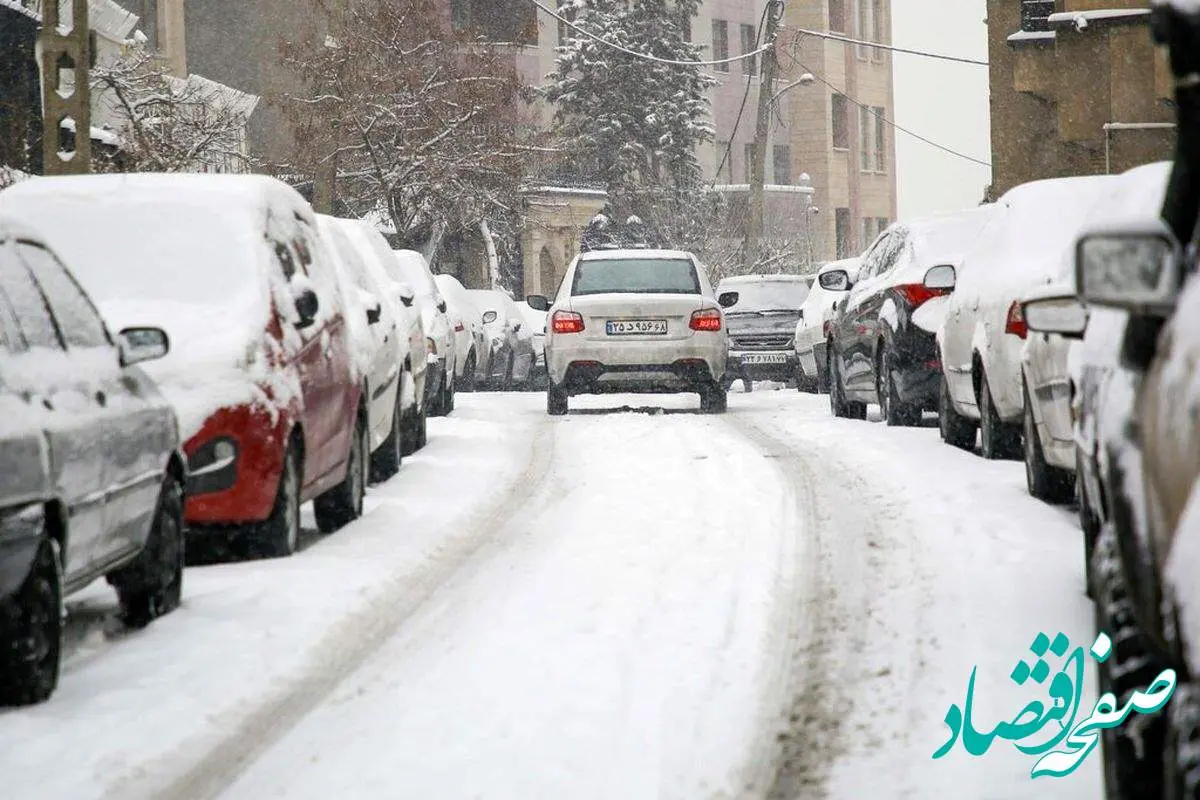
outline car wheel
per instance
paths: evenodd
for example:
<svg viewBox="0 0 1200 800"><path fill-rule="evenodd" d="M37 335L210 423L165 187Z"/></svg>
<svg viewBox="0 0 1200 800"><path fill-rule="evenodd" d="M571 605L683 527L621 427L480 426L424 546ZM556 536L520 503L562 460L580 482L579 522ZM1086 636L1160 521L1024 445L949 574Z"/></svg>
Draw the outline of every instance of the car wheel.
<svg viewBox="0 0 1200 800"><path fill-rule="evenodd" d="M0 617L9 621L6 638L0 641L0 705L30 705L43 702L53 694L58 682L63 629L62 608L63 591L61 558L58 543L43 535L29 573L15 594L0 603Z"/></svg>
<svg viewBox="0 0 1200 800"><path fill-rule="evenodd" d="M391 427L388 436L378 450L371 455L371 467L370 480L374 483L386 481L398 473L401 467L404 452L405 420L402 407L402 391L398 389ZM400 375L400 387L403 387L404 372Z"/></svg>
<svg viewBox="0 0 1200 800"><path fill-rule="evenodd" d="M806 375L802 367L797 363L796 372L796 387L798 391L802 393L813 394L818 392L820 387L819 379Z"/></svg>
<svg viewBox="0 0 1200 800"><path fill-rule="evenodd" d="M429 404L428 415L436 417L444 416L448 413L447 404L447 385L450 379L444 372L441 377L440 382L433 394Z"/></svg>
<svg viewBox="0 0 1200 800"><path fill-rule="evenodd" d="M882 415L887 425L892 427L913 426L920 420L920 411L901 400L898 389L895 384L893 373L893 358L886 350L879 361L876 371L876 388Z"/></svg>
<svg viewBox="0 0 1200 800"><path fill-rule="evenodd" d="M272 557L287 557L295 553L299 545L300 524L301 468L299 450L294 445L288 447L285 455L275 502L271 514L256 532L256 538L265 554Z"/></svg>
<svg viewBox="0 0 1200 800"><path fill-rule="evenodd" d="M837 418L845 418L849 416L846 408L846 404L834 358L831 348L827 357L827 371L830 387L829 396L832 415Z"/></svg>
<svg viewBox="0 0 1200 800"><path fill-rule="evenodd" d="M979 397L979 405L981 420L981 452L984 458L990 460L1012 460L1021 456L1020 428L1003 422L995 408L986 373L981 378Z"/></svg>
<svg viewBox="0 0 1200 800"><path fill-rule="evenodd" d="M1051 466L1046 462L1043 448L1036 427L1031 399L1027 387L1023 386L1025 410L1023 416L1023 453L1028 492L1035 498L1054 504L1065 504L1071 501L1075 491L1074 478L1070 472Z"/></svg>
<svg viewBox="0 0 1200 800"><path fill-rule="evenodd" d="M1089 597L1095 598L1095 591L1093 567L1093 556L1100 531L1101 523L1092 506L1085 487L1084 474L1082 467L1082 454L1077 451L1077 465L1075 485L1079 521L1084 540L1085 574L1087 593Z"/></svg>
<svg viewBox="0 0 1200 800"><path fill-rule="evenodd" d="M514 381L513 377L515 365L515 354L510 354L506 364L505 372L502 379L501 388L502 391L511 391L514 386Z"/></svg>
<svg viewBox="0 0 1200 800"><path fill-rule="evenodd" d="M447 416L453 412L455 407L455 388L454 381L449 377L445 380L443 389L444 391L442 403L443 416Z"/></svg>
<svg viewBox="0 0 1200 800"><path fill-rule="evenodd" d="M423 407L418 414L416 420L416 450L424 449L428 442L428 415Z"/></svg>
<svg viewBox="0 0 1200 800"><path fill-rule="evenodd" d="M728 406L728 394L726 389L715 381L699 389L701 413L712 414L726 413Z"/></svg>
<svg viewBox="0 0 1200 800"><path fill-rule="evenodd" d="M457 378L457 391L470 393L476 391L476 358L473 350L468 356L461 378Z"/></svg>
<svg viewBox="0 0 1200 800"><path fill-rule="evenodd" d="M551 381L547 390L547 415L556 416L566 415L569 410L569 397L566 390L556 385Z"/></svg>
<svg viewBox="0 0 1200 800"><path fill-rule="evenodd" d="M348 455L346 475L341 483L315 499L314 510L318 529L323 533L331 533L360 517L362 513L367 473L365 454L368 448L366 426L361 413L356 420Z"/></svg>
<svg viewBox="0 0 1200 800"><path fill-rule="evenodd" d="M973 450L976 442L977 425L973 420L961 415L955 410L950 394L947 378L943 374L940 386L938 411L940 436L945 443L963 450Z"/></svg>
<svg viewBox="0 0 1200 800"><path fill-rule="evenodd" d="M169 474L164 480L151 529L144 549L137 559L130 565L109 576L108 581L116 589L120 607L120 618L125 625L132 628L142 628L178 607L181 601L185 555L184 512L184 499L182 485Z"/></svg>
<svg viewBox="0 0 1200 800"><path fill-rule="evenodd" d="M1094 568L1098 598L1095 604L1096 629L1107 633L1112 641L1112 650L1108 659L1098 665L1100 694L1114 693L1120 706L1134 691L1143 690L1153 682L1161 667L1153 657L1150 645L1136 624L1132 601L1127 592L1117 550L1115 529L1108 523L1101 532L1094 556ZM1130 735L1130 726L1104 729L1101 736L1106 797L1116 800L1163 797L1163 752L1166 741L1166 726L1163 714L1139 719L1140 748Z"/></svg>

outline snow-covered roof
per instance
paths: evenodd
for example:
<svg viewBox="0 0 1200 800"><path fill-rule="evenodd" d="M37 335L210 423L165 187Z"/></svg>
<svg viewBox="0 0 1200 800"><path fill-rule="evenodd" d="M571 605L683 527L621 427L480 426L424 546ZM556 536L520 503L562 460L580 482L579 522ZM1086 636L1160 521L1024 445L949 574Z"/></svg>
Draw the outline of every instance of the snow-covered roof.
<svg viewBox="0 0 1200 800"><path fill-rule="evenodd" d="M1055 41L1057 37L1057 33L1053 31L1018 31L1007 37L1007 42L1011 44L1018 43L1041 42L1051 42Z"/></svg>
<svg viewBox="0 0 1200 800"><path fill-rule="evenodd" d="M1074 25L1077 29L1084 30L1090 22L1102 21L1116 21L1131 20L1148 17L1151 12L1149 8L1118 8L1116 9L1099 9L1052 13L1047 20L1049 25Z"/></svg>
<svg viewBox="0 0 1200 800"><path fill-rule="evenodd" d="M89 23L92 30L116 41L124 41L139 22L139 17L123 8L113 0L89 0ZM42 10L45 0L33 0L29 7L23 6L20 0L0 0L0 5L18 10L39 21L43 19ZM69 24L73 15L72 0L58 0L60 26Z"/></svg>
<svg viewBox="0 0 1200 800"><path fill-rule="evenodd" d="M185 79L172 76L167 77L176 87L194 90L217 110L230 112L248 119L260 101L260 96L247 93L197 74L191 74Z"/></svg>
<svg viewBox="0 0 1200 800"><path fill-rule="evenodd" d="M776 184L764 184L764 191L771 193L784 193L812 195L816 192L813 186L807 186ZM713 187L714 190L719 192L736 193L748 192L750 189L750 184L720 184Z"/></svg>
<svg viewBox="0 0 1200 800"><path fill-rule="evenodd" d="M559 186L534 186L523 189L524 192L530 194L559 194L601 198L607 197L607 192L599 189L590 189Z"/></svg>
<svg viewBox="0 0 1200 800"><path fill-rule="evenodd" d="M92 126L90 129L90 138L94 140L110 146L117 147L120 143L120 138L115 132L105 129ZM74 119L66 119L61 123L60 127L73 133L76 133L76 125Z"/></svg>
<svg viewBox="0 0 1200 800"><path fill-rule="evenodd" d="M21 0L0 0L0 8L8 8L20 13L33 19L40 21L40 14L31 8L24 6Z"/></svg>
<svg viewBox="0 0 1200 800"><path fill-rule="evenodd" d="M662 259L690 259L694 256L690 253L685 251L658 249L614 249L612 250L600 250L585 252L580 255L580 260L650 259L651 260Z"/></svg>

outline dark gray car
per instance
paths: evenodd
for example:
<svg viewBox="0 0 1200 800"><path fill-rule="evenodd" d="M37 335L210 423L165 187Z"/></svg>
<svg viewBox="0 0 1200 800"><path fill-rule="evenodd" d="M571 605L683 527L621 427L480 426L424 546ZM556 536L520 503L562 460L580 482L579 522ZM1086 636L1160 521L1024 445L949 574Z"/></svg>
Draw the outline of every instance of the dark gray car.
<svg viewBox="0 0 1200 800"><path fill-rule="evenodd" d="M169 345L165 332L152 328L126 329L114 341L94 306L57 257L33 233L0 221L0 682L0 705L25 704L46 700L57 686L61 643L63 598L105 575L117 591L124 623L138 628L179 605L182 582L184 464L175 414L147 376L135 364L165 355Z"/></svg>

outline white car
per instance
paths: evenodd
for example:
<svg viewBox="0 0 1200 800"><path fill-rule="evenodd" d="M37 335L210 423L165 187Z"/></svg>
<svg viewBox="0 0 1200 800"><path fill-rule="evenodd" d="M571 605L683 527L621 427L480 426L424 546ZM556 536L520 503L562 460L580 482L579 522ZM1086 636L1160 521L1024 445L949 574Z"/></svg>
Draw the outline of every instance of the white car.
<svg viewBox="0 0 1200 800"><path fill-rule="evenodd" d="M517 305L525 320L525 328L531 333L534 358L530 383L535 384L545 381L546 374L545 349L546 330L548 322L548 316L546 312L535 309L526 302L521 302Z"/></svg>
<svg viewBox="0 0 1200 800"><path fill-rule="evenodd" d="M506 291L495 289L485 290L469 290L469 295L480 313L489 345L489 367L486 380L492 388L502 391L527 388L531 380L534 358L533 336L516 302Z"/></svg>
<svg viewBox="0 0 1200 800"><path fill-rule="evenodd" d="M1016 187L1001 197L986 228L963 260L938 339L944 377L938 411L943 440L962 449L974 448L976 427L981 430L982 454L987 459L1020 458L1023 403L1021 376L1021 352L1027 333L1020 300L1027 291L1058 276L1064 269L1063 253L1070 245L1089 211L1117 180L1117 176L1096 176L1035 181Z"/></svg>
<svg viewBox="0 0 1200 800"><path fill-rule="evenodd" d="M1022 352L1023 384L1025 403L1023 422L1023 445L1028 489L1033 496L1049 502L1067 503L1074 499L1077 461L1073 405L1084 370L1096 367L1089 358L1091 348L1085 348L1082 343L1058 334L1033 332L1029 335ZM1121 175L1108 193L1096 204L1088 215L1087 226L1136 214L1147 208L1161 208L1171 168L1169 161L1136 168ZM1037 288L1022 298L1028 302L1059 300L1052 306L1060 315L1071 311L1070 306L1077 304L1074 275L1069 275L1076 255L1071 247L1063 253L1063 271L1070 277ZM1037 330L1032 321L1028 320L1031 332ZM1073 312L1081 317L1085 312L1080 308ZM1106 362L1112 353L1105 353Z"/></svg>
<svg viewBox="0 0 1200 800"><path fill-rule="evenodd" d="M820 268L800 312L794 335L794 348L798 364L797 387L800 391L828 392L828 383L826 349L826 324L831 318L839 301L846 296L848 289L839 289L836 282L823 283L821 277L835 271L845 271L849 275L851 283L856 282L862 259L856 257L829 263Z"/></svg>
<svg viewBox="0 0 1200 800"><path fill-rule="evenodd" d="M416 294L416 306L420 313L426 334L427 358L429 373L426 380L425 401L430 416L445 416L454 409L455 340L453 328L446 314L448 306L439 289L425 259L420 253L410 250L395 250L390 271L396 281L410 285Z"/></svg>
<svg viewBox="0 0 1200 800"><path fill-rule="evenodd" d="M462 283L454 276L446 274L435 275L436 283L447 303L447 313L454 330L456 358L455 383L458 391L474 391L479 381L486 378L488 363L488 341L479 312Z"/></svg>
<svg viewBox="0 0 1200 800"><path fill-rule="evenodd" d="M373 226L364 221L338 219L338 224L359 253L383 301L396 313L404 355L400 385L403 435L401 443L402 455L411 455L424 446L427 440L427 409L425 403L425 389L428 375L426 334L420 312L415 307L415 292L407 282L397 282L388 270L394 259L394 254L383 235Z"/></svg>
<svg viewBox="0 0 1200 800"><path fill-rule="evenodd" d="M729 352L724 317L704 268L692 253L666 250L614 250L587 252L576 257L569 266L554 302L539 296L529 297L530 306L547 311L549 321L545 348L549 374L546 408L551 415L566 414L570 395L622 392L665 393L698 392L703 412L723 413L728 403L723 384Z"/></svg>

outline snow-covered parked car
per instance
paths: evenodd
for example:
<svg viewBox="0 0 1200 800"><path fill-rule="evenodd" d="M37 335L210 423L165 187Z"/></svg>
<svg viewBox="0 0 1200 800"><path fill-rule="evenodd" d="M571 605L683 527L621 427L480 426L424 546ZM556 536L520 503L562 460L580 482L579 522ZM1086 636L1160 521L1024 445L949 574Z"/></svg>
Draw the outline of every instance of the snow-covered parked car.
<svg viewBox="0 0 1200 800"><path fill-rule="evenodd" d="M185 468L176 415L150 378L136 365L166 356L170 345L166 332L156 328L125 328L114 339L90 300L45 241L30 229L0 218L0 440L0 705L32 704L48 699L58 684L63 628L63 598L105 575L116 590L124 623L138 628L179 606L183 579L183 513Z"/></svg>
<svg viewBox="0 0 1200 800"><path fill-rule="evenodd" d="M530 305L550 313L546 350L549 377L546 408L551 415L566 414L570 395L627 392L669 393L698 392L703 412L723 414L728 403L724 380L728 355L724 315L702 265L692 253L666 250L610 250L586 252L576 257L568 267L555 300L531 295Z"/></svg>
<svg viewBox="0 0 1200 800"><path fill-rule="evenodd" d="M1022 350L1022 373L1024 404L1022 437L1028 489L1032 495L1049 502L1066 503L1079 496L1081 513L1091 510L1083 487L1076 488L1076 473L1081 457L1076 443L1074 404L1085 374L1088 380L1104 380L1102 372L1112 370L1119 350L1110 345L1104 348L1098 365L1090 355L1096 350L1081 343L1089 326L1086 313L1075 294L1074 241L1063 255L1063 267L1056 279L1025 294L1026 322L1031 332ZM1085 227L1161 206L1170 170L1169 161L1136 168L1120 176L1089 213ZM1088 386L1084 390L1089 409L1079 411L1080 422L1091 429L1099 395ZM1084 516L1085 533L1094 540L1094 524ZM1052 326L1048 331L1040 327L1042 321ZM1072 377L1071 364L1077 365Z"/></svg>
<svg viewBox="0 0 1200 800"><path fill-rule="evenodd" d="M961 263L938 339L944 378L939 405L940 431L945 442L964 449L974 448L977 429L981 431L982 454L987 459L1021 458L1021 427L1024 408L1021 378L1021 351L1027 333L1020 302L1026 292L1058 275L1063 269L1062 256L1091 209L1117 179L1116 175L1034 181L1010 190L996 202L993 216Z"/></svg>
<svg viewBox="0 0 1200 800"><path fill-rule="evenodd" d="M912 426L920 423L922 411L938 409L942 372L935 335L943 323L961 260L991 218L992 206L982 206L965 211L894 224L882 233L863 256L858 281L851 285L828 326L827 351L831 406L834 415L865 419L867 403L878 403L888 426Z"/></svg>
<svg viewBox="0 0 1200 800"><path fill-rule="evenodd" d="M427 440L427 413L425 405L425 390L428 368L426 335L419 310L415 308L415 292L409 284L396 281L387 270L394 258L393 252L383 236L376 228L364 221L339 219L338 224L359 253L366 268L370 283L383 302L395 315L398 327L398 334L403 341L398 348L402 353L400 381L401 425L401 454L407 457L424 446Z"/></svg>
<svg viewBox="0 0 1200 800"><path fill-rule="evenodd" d="M189 537L243 537L268 554L288 556L298 548L301 504L313 500L319 528L333 530L360 516L367 473L367 417L361 379L355 370L341 296L310 206L288 185L265 176L123 174L36 179L0 192L0 209L48 232L47 240L65 258L112 328L153 325L165 329L171 340L170 354L145 366L177 411L188 464L186 515Z"/></svg>
<svg viewBox="0 0 1200 800"><path fill-rule="evenodd" d="M351 221L318 214L319 228L330 254L345 304L347 327L351 335L352 351L357 370L362 374L367 408L371 479L378 482L389 479L399 471L403 454L404 420L401 391L406 364L410 357L408 339L404 334L403 306L386 295L384 288L346 232L344 224L357 225Z"/></svg>
<svg viewBox="0 0 1200 800"><path fill-rule="evenodd" d="M753 380L790 381L796 376L796 359L793 339L800 311L809 294L812 276L781 275L742 275L729 277L720 281L715 290L719 303L724 307L729 345L729 353L724 383L727 390L734 380L741 379L746 392L753 391Z"/></svg>
<svg viewBox="0 0 1200 800"><path fill-rule="evenodd" d="M500 290L469 290L469 294L476 308L480 313L489 342L490 355L487 382L491 388L503 391L526 388L530 382L534 360L533 336L517 304L507 292Z"/></svg>
<svg viewBox="0 0 1200 800"><path fill-rule="evenodd" d="M545 356L545 345L547 321L547 312L535 309L526 302L521 302L516 304L524 317L524 328L530 333L531 337L534 358L529 383L531 389L544 389L547 375Z"/></svg>
<svg viewBox="0 0 1200 800"><path fill-rule="evenodd" d="M454 405L456 362L455 330L447 315L448 306L423 255L413 250L395 250L389 271L396 281L407 284L415 293L415 305L419 311L426 336L428 370L425 393L425 407L429 416L445 416L453 411Z"/></svg>
<svg viewBox="0 0 1200 800"><path fill-rule="evenodd" d="M455 380L458 390L470 392L482 381L486 380L490 347L480 313L462 283L454 275L442 274L435 276L435 280L447 303L447 313L450 317L455 332L457 363Z"/></svg>
<svg viewBox="0 0 1200 800"><path fill-rule="evenodd" d="M847 287L857 280L862 259L856 257L828 263L819 269L800 312L794 335L794 347L797 364L797 389L803 392L827 392L828 388L826 343L828 333L826 324L832 317L838 302L848 291ZM845 278L838 274L844 272Z"/></svg>

